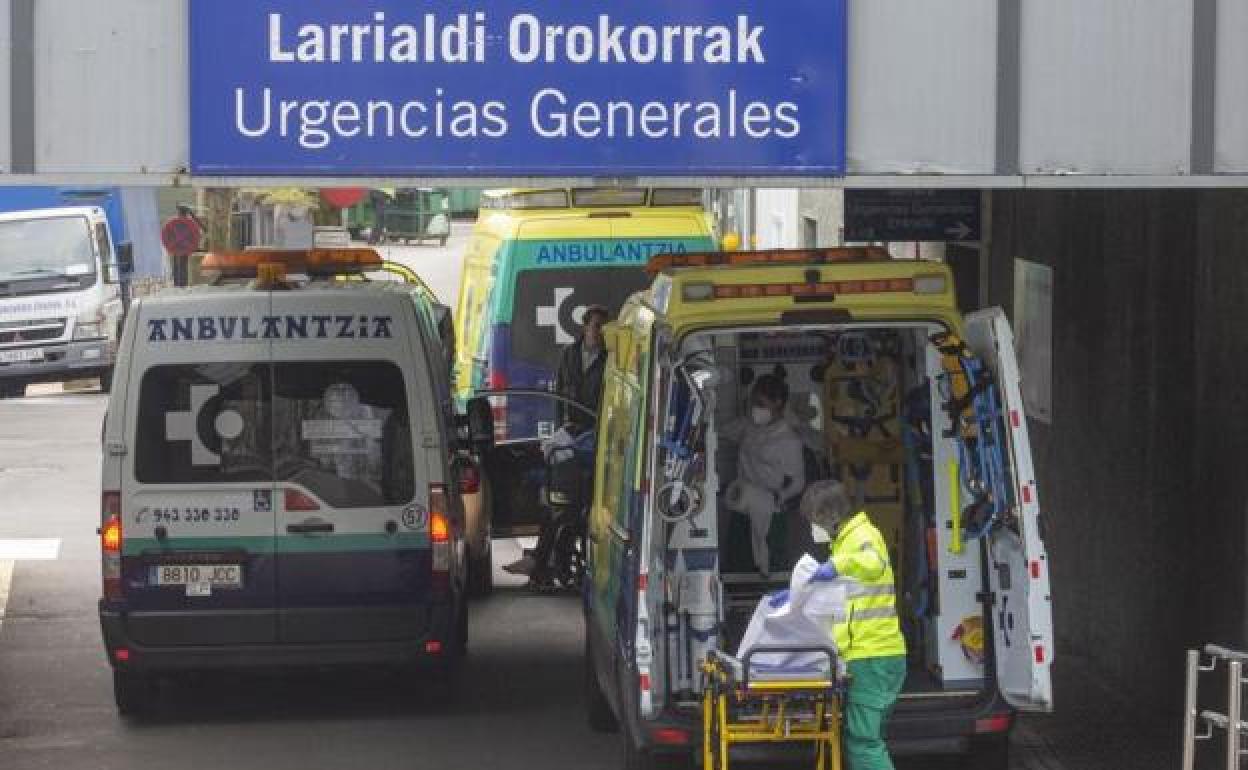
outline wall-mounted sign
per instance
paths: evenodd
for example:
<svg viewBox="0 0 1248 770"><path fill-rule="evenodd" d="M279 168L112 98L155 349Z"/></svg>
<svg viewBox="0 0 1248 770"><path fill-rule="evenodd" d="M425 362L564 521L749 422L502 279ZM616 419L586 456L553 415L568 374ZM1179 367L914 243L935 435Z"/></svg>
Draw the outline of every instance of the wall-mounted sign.
<svg viewBox="0 0 1248 770"><path fill-rule="evenodd" d="M847 190L845 194L845 241L979 241L981 236L981 203L979 191L973 190Z"/></svg>
<svg viewBox="0 0 1248 770"><path fill-rule="evenodd" d="M554 0L365 0L190 0L191 167L198 174L265 175L839 175L845 171L846 0L601 0L571 3Z"/></svg>

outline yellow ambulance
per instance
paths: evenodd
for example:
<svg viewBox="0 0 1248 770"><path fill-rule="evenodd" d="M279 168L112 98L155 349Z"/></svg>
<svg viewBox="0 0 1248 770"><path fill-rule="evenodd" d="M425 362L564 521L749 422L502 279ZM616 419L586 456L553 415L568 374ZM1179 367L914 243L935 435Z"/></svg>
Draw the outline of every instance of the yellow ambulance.
<svg viewBox="0 0 1248 770"><path fill-rule="evenodd" d="M580 334L581 315L589 305L604 305L613 316L628 296L650 284L644 269L648 259L660 253L683 253L715 249L711 223L702 205L701 189L575 188L571 189L513 189L484 192L479 216L468 247L456 313L457 328L455 382L461 405L480 390L531 389L546 391L553 387L561 349ZM492 524L472 522L474 561L488 563L488 542L479 534L492 529L495 535L533 533L542 514L539 499L541 456L537 443L555 432L555 402L548 398L514 395L495 400L496 451L486 460L486 474L492 494L508 496L499 506L483 502L486 517L493 508Z"/></svg>
<svg viewBox="0 0 1248 770"><path fill-rule="evenodd" d="M609 356L601 404L585 595L590 726L625 731L628 766L643 767L665 754L695 752L700 741L699 668L711 651L734 654L760 598L787 585L790 570L804 552L826 561L828 535L802 522L794 496L771 509L761 564L750 527L729 493L739 476L739 430L750 413L750 388L763 378L782 381L788 396L784 416L802 443L801 485L825 478L839 479L885 534L896 573L898 605L910 655L908 678L887 732L894 753L973 752L984 766L1006 767L1007 735L1017 710L1051 710L1050 666L1054 653L1047 559L1039 525L1040 512L1010 328L999 308L962 316L956 307L952 273L939 263L890 260L882 249L685 253L652 258L653 285L630 298L606 333Z"/></svg>

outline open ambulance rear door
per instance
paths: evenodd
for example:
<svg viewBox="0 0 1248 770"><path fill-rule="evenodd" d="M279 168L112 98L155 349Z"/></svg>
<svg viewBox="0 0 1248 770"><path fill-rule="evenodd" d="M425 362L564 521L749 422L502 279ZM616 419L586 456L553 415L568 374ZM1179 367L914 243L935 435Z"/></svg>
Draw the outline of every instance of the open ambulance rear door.
<svg viewBox="0 0 1248 770"><path fill-rule="evenodd" d="M1040 511L1013 336L1008 320L1001 308L990 308L966 316L966 344L993 371L1000 395L1007 429L1010 471L1014 487L1014 519L993 529L988 542L990 583L995 597L992 620L998 686L1007 703L1022 711L1051 711L1053 705L1050 667L1054 653L1048 562L1040 528Z"/></svg>

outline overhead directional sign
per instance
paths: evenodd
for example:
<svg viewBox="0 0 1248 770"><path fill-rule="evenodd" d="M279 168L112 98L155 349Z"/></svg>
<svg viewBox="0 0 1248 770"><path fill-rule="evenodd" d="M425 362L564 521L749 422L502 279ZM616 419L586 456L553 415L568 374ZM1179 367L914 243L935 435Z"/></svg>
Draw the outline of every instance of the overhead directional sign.
<svg viewBox="0 0 1248 770"><path fill-rule="evenodd" d="M845 241L978 241L981 236L981 204L979 190L846 190L845 195Z"/></svg>
<svg viewBox="0 0 1248 770"><path fill-rule="evenodd" d="M190 0L191 168L197 174L304 175L841 175L845 168L846 0L591 0L573 3L557 0Z"/></svg>

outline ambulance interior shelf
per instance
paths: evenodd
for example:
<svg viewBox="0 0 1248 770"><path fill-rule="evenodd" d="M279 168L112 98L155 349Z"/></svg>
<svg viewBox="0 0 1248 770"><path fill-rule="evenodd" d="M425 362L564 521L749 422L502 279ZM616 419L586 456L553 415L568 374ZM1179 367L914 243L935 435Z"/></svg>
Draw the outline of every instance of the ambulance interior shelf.
<svg viewBox="0 0 1248 770"><path fill-rule="evenodd" d="M935 325L724 330L696 335L668 354L659 389L661 436L655 458L657 509L663 530L655 557L662 566L670 690L691 696L697 688L698 665L709 649L733 650L759 598L788 581L790 567L806 551L821 561L827 559L827 532L792 533L803 524L794 504L774 514L768 537L774 558L763 576L751 558L747 532L738 515L726 510L723 495L736 475L737 448L723 437L721 427L748 414L749 386L765 373L782 377L790 390L786 417L807 447L807 481L833 477L845 483L858 506L868 510L889 543L912 664L908 691L938 691L981 686L985 677L982 594L986 589L979 548L971 547L995 527L1011 523L1013 502L1000 398L985 367L955 338Z"/></svg>

